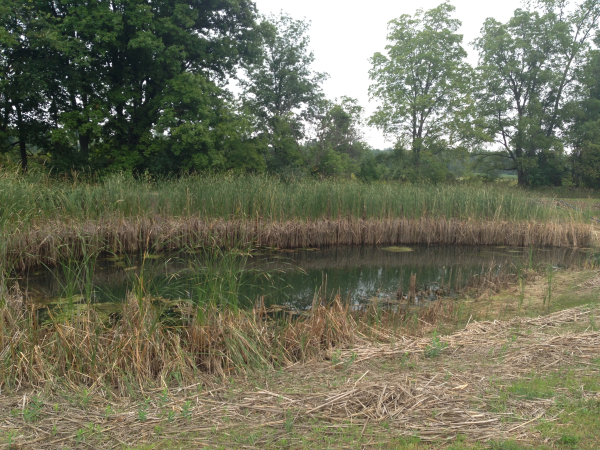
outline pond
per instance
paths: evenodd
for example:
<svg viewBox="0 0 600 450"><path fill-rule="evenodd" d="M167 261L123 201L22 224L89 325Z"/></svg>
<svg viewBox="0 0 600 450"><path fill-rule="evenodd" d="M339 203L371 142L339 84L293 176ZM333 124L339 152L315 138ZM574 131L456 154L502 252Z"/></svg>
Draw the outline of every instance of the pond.
<svg viewBox="0 0 600 450"><path fill-rule="evenodd" d="M194 289L202 289L210 284L213 291L236 297L241 305L250 305L262 297L266 305L283 305L302 310L310 306L316 291L320 288L327 299L338 293L355 305L371 301L375 298L396 298L400 288L404 296L408 292L411 274L415 274L418 293L416 301L425 304L438 298L437 292L444 287L444 295L452 296L457 286L464 286L471 278L485 274L515 273L519 270L552 266L554 270L580 266L593 255L586 249L449 246L373 247L361 246L337 246L329 248L280 251L263 250L236 257L230 255L226 265L220 264L219 258L204 259L204 253L184 252L141 256L131 255L99 258L87 264L81 263L34 270L22 274L21 286L25 286L30 298L43 303L57 303L65 299L90 297L96 303L121 303L135 286L143 285L145 291L153 296L171 300L194 298Z"/></svg>

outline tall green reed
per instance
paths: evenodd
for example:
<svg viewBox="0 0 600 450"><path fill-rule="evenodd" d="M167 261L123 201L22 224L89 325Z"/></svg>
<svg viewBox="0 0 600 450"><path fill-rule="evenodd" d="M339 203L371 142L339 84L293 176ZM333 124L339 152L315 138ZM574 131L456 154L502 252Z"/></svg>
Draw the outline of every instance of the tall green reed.
<svg viewBox="0 0 600 450"><path fill-rule="evenodd" d="M304 180L288 182L270 176L194 175L168 179L150 179L140 180L124 174L115 174L99 180L58 180L41 173L22 176L12 172L0 171L0 204L6 205L0 212L0 222L23 223L44 219L77 220L95 220L109 216L182 216L199 215L206 218L243 219L261 218L271 220L338 218L439 217L460 219L503 220L585 220L585 216L576 211L557 208L546 202L541 202L539 194L512 187L453 185L436 186L389 183L367 184L351 180Z"/></svg>

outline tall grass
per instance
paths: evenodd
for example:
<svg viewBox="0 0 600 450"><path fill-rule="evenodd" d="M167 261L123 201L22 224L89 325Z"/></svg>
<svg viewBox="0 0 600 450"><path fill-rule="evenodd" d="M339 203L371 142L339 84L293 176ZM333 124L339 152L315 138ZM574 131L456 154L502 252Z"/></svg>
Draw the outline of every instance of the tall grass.
<svg viewBox="0 0 600 450"><path fill-rule="evenodd" d="M582 214L557 208L540 202L537 194L512 187L449 185L437 186L388 183L367 184L349 180L307 180L287 182L269 176L188 176L176 179L150 180L139 180L123 174L109 176L99 181L57 180L45 174L32 174L25 177L11 172L0 171L0 223L26 223L37 220L54 219L94 220L114 215L122 217L143 216L167 216L186 217L199 215L205 218L245 219L258 217L276 221L296 219L309 220L324 218L345 218L436 217L483 220L534 220L583 219Z"/></svg>
<svg viewBox="0 0 600 450"><path fill-rule="evenodd" d="M244 264L232 265L228 257L217 252L210 264L199 271L198 275L201 285L189 297L171 301L149 295L151 280L146 279L141 271L119 313L108 317L102 315L87 292L79 303L68 302L48 310L44 321L16 284L0 291L0 385L11 390L33 385L38 386L62 381L71 385L92 387L109 386L125 391L133 384L145 389L149 386L196 382L204 372L224 376L232 373L270 367L279 367L325 356L334 349L372 340L389 342L399 338L399 327L410 327L413 322L418 325L418 319L432 321L445 311L451 313L452 305L437 304L435 309L412 311L413 318L407 311L383 314L374 308L352 312L339 296L329 302L318 292L309 311L299 316L278 315L266 310L263 302L258 302L253 309L241 309L231 300L237 295ZM71 277L65 291L75 292L86 278L84 262L80 270L70 267L76 275Z"/></svg>
<svg viewBox="0 0 600 450"><path fill-rule="evenodd" d="M179 248L215 245L229 247L240 241L283 248L345 244L433 244L583 246L593 245L594 237L589 220L583 212L559 208L527 191L511 187L451 185L438 186L389 183L367 184L350 180L305 180L286 182L274 177L262 176L197 175L171 179L137 179L120 173L97 180L72 178L60 180L43 173L32 173L26 176L0 169L0 264L23 268L41 263L48 264L85 257L81 250L90 244L95 251L135 252L149 248Z"/></svg>

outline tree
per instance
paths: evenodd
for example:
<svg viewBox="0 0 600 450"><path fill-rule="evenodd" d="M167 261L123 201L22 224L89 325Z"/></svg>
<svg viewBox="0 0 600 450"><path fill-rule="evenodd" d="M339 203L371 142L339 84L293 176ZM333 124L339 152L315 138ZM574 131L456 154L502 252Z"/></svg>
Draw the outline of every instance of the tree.
<svg viewBox="0 0 600 450"><path fill-rule="evenodd" d="M304 128L307 121L315 118L316 108L323 98L321 84L326 78L327 74L315 72L311 67L315 56L308 50L309 40L307 33L309 24L301 20L295 20L282 13L279 17L271 16L262 20L262 53L259 62L244 65L245 76L240 82L244 92L244 102L249 111L256 117L256 126L267 139L269 150L267 157L270 169L275 169L302 164L304 158L300 150L301 141L305 138Z"/></svg>
<svg viewBox="0 0 600 450"><path fill-rule="evenodd" d="M443 3L436 8L426 11L419 9L414 16L404 15L389 23L387 54L377 53L371 58L370 78L374 81L369 90L371 98L379 100L381 104L371 118L370 123L383 131L387 136L395 138L404 147L409 147L417 162L423 149L436 153L454 145L455 120L457 111L465 106L465 98L469 91L469 80L470 68L465 61L467 54L461 45L463 36L456 33L461 24L458 20L450 18L455 9L450 3Z"/></svg>
<svg viewBox="0 0 600 450"><path fill-rule="evenodd" d="M597 189L600 188L600 64L600 51L592 50L580 81L581 87L578 98L570 104L570 122L568 130L568 141L572 149L570 156L571 168L571 182L577 186Z"/></svg>
<svg viewBox="0 0 600 450"><path fill-rule="evenodd" d="M265 170L265 163L259 147L250 135L250 124L247 117L236 112L237 108L230 96L200 75L184 73L169 83L162 107L162 113L154 129L159 138L152 139L145 155L148 167L152 172L201 171L217 172L231 169L244 172L261 172Z"/></svg>
<svg viewBox="0 0 600 450"><path fill-rule="evenodd" d="M39 10L39 2L24 2L9 0L0 6L0 82L0 140L6 150L18 145L22 171L27 171L28 163L28 150L31 145L44 145L47 139L51 110L48 100L54 77L53 71L56 41L49 29L47 20Z"/></svg>
<svg viewBox="0 0 600 450"><path fill-rule="evenodd" d="M343 97L337 102L323 101L315 122L314 136L306 146L312 173L329 176L354 173L359 171L359 164L368 147L363 140L363 134L361 130L363 123L363 108L359 105L357 100L349 97Z"/></svg>
<svg viewBox="0 0 600 450"><path fill-rule="evenodd" d="M493 19L487 19L482 30L482 35L476 42L480 60L478 71L480 83L478 98L479 115L485 119L485 129L494 142L500 146L501 153L513 163L511 169L517 170L519 185L546 184L560 184L565 170L563 154L562 132L565 121L565 108L576 85L592 38L600 16L600 2L596 0L586 0L571 12L567 12L567 2L563 0L539 0L530 4L531 10L517 9L511 19L504 25Z"/></svg>
<svg viewBox="0 0 600 450"><path fill-rule="evenodd" d="M3 16L3 26L20 26L15 35L39 39L35 46L28 43L27 48L40 54L27 55L27 70L13 71L9 74L9 86L21 86L18 97L25 110L24 117L29 117L36 111L42 111L53 119L44 122L52 125L52 142L44 147L56 162L90 164L125 169L143 170L151 166L157 170L163 170L155 161L149 164L148 157L167 160L169 155L158 155L159 151L169 152L173 147L158 145L177 127L180 140L176 151L195 152L208 152L208 146L194 147L198 142L192 137L182 138L184 132L198 133L199 128L183 126L186 121L203 120L202 129L214 130L208 123L218 114L221 102L226 96L222 89L227 78L233 75L240 60L253 58L255 42L255 7L249 0L122 0L118 2L103 0L92 2L81 0L62 2L35 0L33 7L23 0L12 0L19 10L34 11L36 20L12 20L10 14ZM8 91L15 114L11 112L10 125L20 130L15 90ZM12 44L1 50L11 58L18 56L19 45ZM30 71L30 61L37 61L50 76L40 76L43 70ZM191 80L197 85L184 95L177 88ZM42 96L37 103L23 103L37 95ZM232 117L226 114L219 116L225 121ZM179 170L183 168L170 165L168 169ZM174 119L168 125L164 116ZM0 82L3 86L7 85L5 76ZM205 113L194 117L192 111ZM48 63L47 55L52 56L52 64Z"/></svg>

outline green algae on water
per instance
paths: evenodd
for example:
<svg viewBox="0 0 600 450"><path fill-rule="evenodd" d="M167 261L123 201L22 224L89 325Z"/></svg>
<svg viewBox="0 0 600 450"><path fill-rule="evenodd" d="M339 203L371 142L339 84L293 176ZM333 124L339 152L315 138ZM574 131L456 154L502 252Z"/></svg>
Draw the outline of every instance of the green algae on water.
<svg viewBox="0 0 600 450"><path fill-rule="evenodd" d="M389 247L382 248L382 250L390 252L411 252L414 250L408 247L391 246Z"/></svg>

